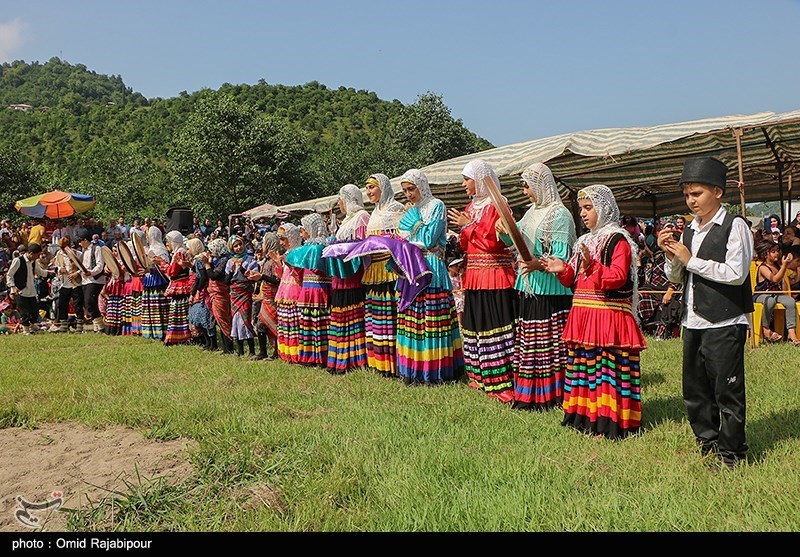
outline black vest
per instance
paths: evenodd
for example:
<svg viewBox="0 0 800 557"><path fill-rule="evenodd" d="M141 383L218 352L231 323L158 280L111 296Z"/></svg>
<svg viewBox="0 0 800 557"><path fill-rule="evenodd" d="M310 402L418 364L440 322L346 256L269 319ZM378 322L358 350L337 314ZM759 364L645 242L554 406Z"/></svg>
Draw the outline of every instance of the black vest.
<svg viewBox="0 0 800 557"><path fill-rule="evenodd" d="M627 242L623 233L614 233L608 238L604 244L600 255L601 263L608 268L611 264L613 253L620 241ZM619 299L628 300L632 299L633 291L633 283L631 273L628 271L627 279L624 285L618 289L605 291L605 297L609 299Z"/></svg>
<svg viewBox="0 0 800 557"><path fill-rule="evenodd" d="M26 256L22 255L17 258L20 260L20 266L17 270L14 275L14 282L16 286L19 290L24 290L27 286L28 271L27 266L27 261Z"/></svg>
<svg viewBox="0 0 800 557"><path fill-rule="evenodd" d="M700 316L713 323L733 318L753 311L752 290L749 271L744 282L739 286L723 284L706 279L697 274L693 274L692 286L693 290L693 310ZM727 242L730 235L734 220L737 216L727 213L721 225L714 223L706 235L696 255L700 259L724 262L726 258ZM691 252L691 248L694 231L691 227L686 227L683 236L683 243ZM687 303L688 297L683 295L683 317L688 310ZM684 286L688 278L688 271L684 270Z"/></svg>

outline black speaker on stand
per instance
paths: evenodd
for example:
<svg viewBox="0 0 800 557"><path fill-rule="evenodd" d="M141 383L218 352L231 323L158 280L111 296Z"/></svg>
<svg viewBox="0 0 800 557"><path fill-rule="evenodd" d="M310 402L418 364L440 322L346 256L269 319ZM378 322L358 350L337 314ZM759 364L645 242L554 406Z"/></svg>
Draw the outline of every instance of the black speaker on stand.
<svg viewBox="0 0 800 557"><path fill-rule="evenodd" d="M186 207L173 207L168 209L166 213L167 223L166 232L177 230L185 235L191 233L193 230L193 209Z"/></svg>

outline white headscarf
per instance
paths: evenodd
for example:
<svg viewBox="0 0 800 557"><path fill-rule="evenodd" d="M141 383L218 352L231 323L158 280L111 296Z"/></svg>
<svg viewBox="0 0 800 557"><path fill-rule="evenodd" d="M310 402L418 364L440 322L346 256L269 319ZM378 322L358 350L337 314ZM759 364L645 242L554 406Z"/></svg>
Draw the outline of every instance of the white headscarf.
<svg viewBox="0 0 800 557"><path fill-rule="evenodd" d="M368 212L364 208L363 195L360 189L355 185L351 184L347 184L340 189L339 196L343 201L345 209L345 217L336 233L336 239L340 241L362 239L357 237L358 230L365 227L370 217Z"/></svg>
<svg viewBox="0 0 800 557"><path fill-rule="evenodd" d="M633 283L633 297L632 304L633 308L638 308L638 277L636 264L638 251L638 247L626 232L619 224L620 212L612 192L606 185L592 185L582 189L578 193L578 200L589 199L593 205L598 217L596 226L577 240L571 262L577 273L577 261L580 254L582 245L586 245L593 259L602 261L602 248L609 236L616 233L620 233L630 246L631 252L631 267L629 272ZM633 313L638 323L638 312L634 309Z"/></svg>
<svg viewBox="0 0 800 557"><path fill-rule="evenodd" d="M430 222L431 213L436 205L433 201L441 201L433 197L432 193L429 186L428 180L424 172L418 169L409 169L401 178L401 183L406 182L414 184L417 188L420 194L420 200L414 205L419 211L424 223Z"/></svg>
<svg viewBox="0 0 800 557"><path fill-rule="evenodd" d="M462 175L475 181L476 185L476 192L471 201L471 215L474 220L479 220L483 211L492 201L484 181L486 177L491 176L499 188L500 182L495 172L490 165L481 159L477 159L467 163L462 171Z"/></svg>
<svg viewBox="0 0 800 557"><path fill-rule="evenodd" d="M323 217L317 213L311 213L301 218L301 225L308 235L307 244L327 244L327 231Z"/></svg>
<svg viewBox="0 0 800 557"><path fill-rule="evenodd" d="M153 255L157 256L164 260L169 260L169 254L162 240L162 234L160 229L155 226L151 226L148 230L147 234L148 244L148 252Z"/></svg>
<svg viewBox="0 0 800 557"><path fill-rule="evenodd" d="M173 252L177 251L179 248L183 248L185 239L183 235L180 231L176 230L172 230L166 234L166 240L169 246Z"/></svg>
<svg viewBox="0 0 800 557"><path fill-rule="evenodd" d="M287 222L280 225L278 233L279 239L282 235L286 237L288 241L288 247L286 251L299 247L302 243L299 227L291 223ZM283 229L282 233L279 231Z"/></svg>
<svg viewBox="0 0 800 557"><path fill-rule="evenodd" d="M377 184L381 192L381 196L370 217L367 227L367 234L376 234L380 232L395 232L405 210L404 205L394 199L394 193L389 179L386 175L378 173L371 175L367 181L373 184Z"/></svg>
<svg viewBox="0 0 800 557"><path fill-rule="evenodd" d="M561 242L573 247L576 241L576 233L573 225L567 229L559 228L555 224L560 212L567 212L567 221L572 224L572 220L560 197L556 183L551 170L545 165L541 163L534 163L526 168L522 173L522 178L529 186L536 200L534 206L527 211L519 223L520 229L527 241L535 242L537 231L546 252L553 241Z"/></svg>

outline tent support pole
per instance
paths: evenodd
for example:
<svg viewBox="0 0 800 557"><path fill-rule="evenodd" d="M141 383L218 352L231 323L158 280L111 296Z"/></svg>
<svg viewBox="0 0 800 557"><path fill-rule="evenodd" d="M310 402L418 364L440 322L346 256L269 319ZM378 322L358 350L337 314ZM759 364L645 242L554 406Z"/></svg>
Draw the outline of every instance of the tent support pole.
<svg viewBox="0 0 800 557"><path fill-rule="evenodd" d="M789 170L787 190L788 194L788 203L787 220L791 220L792 202L791 198L792 196L792 182L794 169L793 165Z"/></svg>
<svg viewBox="0 0 800 557"><path fill-rule="evenodd" d="M739 179L739 184L738 184L740 196L741 210L741 215L746 218L745 190L744 192L744 176L743 163L741 139L744 131L740 128L733 128L733 134L736 140L737 147L737 151Z"/></svg>
<svg viewBox="0 0 800 557"><path fill-rule="evenodd" d="M777 176L779 192L781 223L785 226L787 222L786 217L787 213L785 213L783 183L783 165L780 161L777 164Z"/></svg>

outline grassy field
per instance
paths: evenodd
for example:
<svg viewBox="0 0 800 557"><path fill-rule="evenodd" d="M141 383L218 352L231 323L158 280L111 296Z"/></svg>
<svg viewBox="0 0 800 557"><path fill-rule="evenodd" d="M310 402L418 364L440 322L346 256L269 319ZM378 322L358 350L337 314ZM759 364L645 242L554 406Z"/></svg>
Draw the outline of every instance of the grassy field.
<svg viewBox="0 0 800 557"><path fill-rule="evenodd" d="M0 427L35 427L37 422L73 420L93 426L122 423L158 440L185 436L199 442L191 457L196 473L180 485L169 486L155 479L130 486L130 495L119 499L115 527L121 530L464 531L800 531L800 348L774 344L746 352L748 463L732 472L714 473L701 461L682 405L680 375L681 349L680 341L651 342L642 359L645 432L621 442L594 439L560 426L561 412L521 414L461 384L435 388L409 387L362 370L343 377L281 363L247 362L219 354L206 355L196 347L166 347L138 338L115 338L92 334L77 336L0 337ZM69 526L83 531L108 528L107 517L100 510L74 515Z"/></svg>

